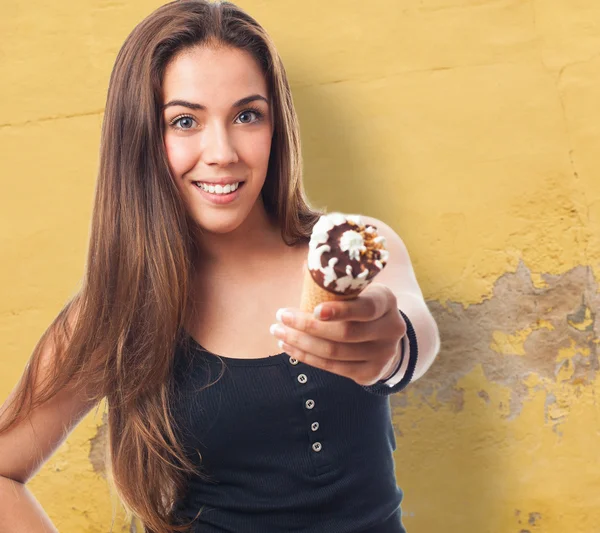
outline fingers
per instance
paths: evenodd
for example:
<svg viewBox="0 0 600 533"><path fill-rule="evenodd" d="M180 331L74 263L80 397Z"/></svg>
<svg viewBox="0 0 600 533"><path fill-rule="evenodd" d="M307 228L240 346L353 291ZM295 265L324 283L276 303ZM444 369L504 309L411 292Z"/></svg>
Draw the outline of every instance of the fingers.
<svg viewBox="0 0 600 533"><path fill-rule="evenodd" d="M342 343L362 343L376 340L380 338L384 329L383 325L377 322L341 321L334 322L322 321L314 318L312 314L290 309L285 313L278 313L276 318L281 321L283 325L311 336L331 341Z"/></svg>
<svg viewBox="0 0 600 533"><path fill-rule="evenodd" d="M378 283L371 283L355 300L325 302L319 305L315 310L315 319L324 316L323 320L332 321L353 321L364 322L376 320L384 315L391 309L396 308L396 298L392 291L386 286Z"/></svg>
<svg viewBox="0 0 600 533"><path fill-rule="evenodd" d="M373 350L376 350L379 343L374 341L357 343L346 343L329 340L319 337L307 334L295 329L279 325L273 325L271 332L282 342L306 354L311 354L318 357L338 361L353 362L368 361L372 358Z"/></svg>
<svg viewBox="0 0 600 533"><path fill-rule="evenodd" d="M358 383L369 384L373 381L373 377L377 371L372 361L368 360L357 360L349 361L323 357L280 341L281 349L291 356L308 365L342 376L352 379Z"/></svg>

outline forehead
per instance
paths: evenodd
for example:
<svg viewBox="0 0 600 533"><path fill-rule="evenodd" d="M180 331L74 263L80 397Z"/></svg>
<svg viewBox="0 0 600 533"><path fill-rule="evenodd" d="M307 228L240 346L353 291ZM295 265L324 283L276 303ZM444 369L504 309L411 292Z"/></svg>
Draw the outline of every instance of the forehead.
<svg viewBox="0 0 600 533"><path fill-rule="evenodd" d="M266 81L258 63L249 53L242 50L226 48L218 49L202 47L196 47L180 53L174 57L166 67L163 80L163 104L172 99L182 99L196 102L211 107L218 107L222 104L228 106L236 100L249 94L259 93L268 97Z"/></svg>

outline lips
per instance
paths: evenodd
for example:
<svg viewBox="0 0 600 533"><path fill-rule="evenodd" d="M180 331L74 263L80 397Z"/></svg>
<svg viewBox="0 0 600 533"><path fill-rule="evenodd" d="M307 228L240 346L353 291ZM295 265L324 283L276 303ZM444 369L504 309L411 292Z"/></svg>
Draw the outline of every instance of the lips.
<svg viewBox="0 0 600 533"><path fill-rule="evenodd" d="M203 189L199 182L195 182L194 187L201 196L205 199L212 204L217 205L225 205L233 203L240 195L240 190L244 187L245 182L240 183L240 185L232 192L225 194L221 194L211 193Z"/></svg>

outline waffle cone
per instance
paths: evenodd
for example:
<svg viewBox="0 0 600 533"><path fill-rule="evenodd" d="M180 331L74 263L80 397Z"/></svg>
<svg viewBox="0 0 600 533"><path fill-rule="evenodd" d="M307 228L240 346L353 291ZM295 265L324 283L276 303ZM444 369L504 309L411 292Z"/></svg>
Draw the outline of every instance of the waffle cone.
<svg viewBox="0 0 600 533"><path fill-rule="evenodd" d="M345 296L343 295L337 295L322 288L315 282L305 263L304 268L304 277L300 308L304 312L312 313L317 305L324 302L333 301L343 301L355 299L359 296L357 294Z"/></svg>

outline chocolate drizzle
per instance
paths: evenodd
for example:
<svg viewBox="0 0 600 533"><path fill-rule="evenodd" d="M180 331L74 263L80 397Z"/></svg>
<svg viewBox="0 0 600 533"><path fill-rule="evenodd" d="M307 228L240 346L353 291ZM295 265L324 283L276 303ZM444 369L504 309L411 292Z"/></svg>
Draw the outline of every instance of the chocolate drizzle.
<svg viewBox="0 0 600 533"><path fill-rule="evenodd" d="M368 224L361 226L347 219L347 221L334 227L329 231L329 237L326 243L331 249L321 254L321 267L325 268L329 264L329 260L334 257L339 259L332 268L338 279L347 276L347 266L351 266L352 276L356 280L362 272L368 271L361 287L348 288L345 292L341 293L335 290L336 283L332 282L326 287L324 283L324 274L319 270L310 270L312 277L317 284L325 290L334 294L355 295L360 293L381 270L375 261L379 261L383 268L387 263L380 252L386 248L382 242L374 242L378 236L376 227ZM343 234L349 230L357 232L362 236L366 250L361 250L359 259L352 259L348 251L342 250L340 241Z"/></svg>

